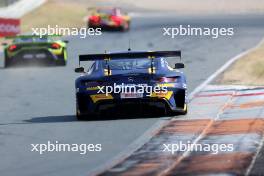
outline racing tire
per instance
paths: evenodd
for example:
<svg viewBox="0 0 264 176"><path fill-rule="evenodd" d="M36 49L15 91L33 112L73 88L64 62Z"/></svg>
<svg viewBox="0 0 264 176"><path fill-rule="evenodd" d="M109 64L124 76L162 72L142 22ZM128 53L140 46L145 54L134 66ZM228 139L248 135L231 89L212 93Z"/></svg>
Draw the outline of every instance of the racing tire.
<svg viewBox="0 0 264 176"><path fill-rule="evenodd" d="M65 51L63 48L62 54L58 56L58 59L56 65L59 66L66 66L67 63L65 59Z"/></svg>
<svg viewBox="0 0 264 176"><path fill-rule="evenodd" d="M130 21L128 22L127 23L128 27L127 25L127 31L131 30L130 29Z"/></svg>
<svg viewBox="0 0 264 176"><path fill-rule="evenodd" d="M5 51L4 58L4 66L2 67L7 68L10 66L10 60Z"/></svg>
<svg viewBox="0 0 264 176"><path fill-rule="evenodd" d="M86 120L86 116L82 114L78 111L78 108L76 104L76 117L78 121L82 121Z"/></svg>
<svg viewBox="0 0 264 176"><path fill-rule="evenodd" d="M95 25L88 23L87 25L87 29L89 29L90 28L95 30L97 27Z"/></svg>
<svg viewBox="0 0 264 176"><path fill-rule="evenodd" d="M184 110L180 111L174 111L170 109L167 111L167 115L172 116L185 115L188 113L188 107L186 103L186 108Z"/></svg>
<svg viewBox="0 0 264 176"><path fill-rule="evenodd" d="M125 32L128 31L129 31L130 27L130 22L125 22L121 27L121 31Z"/></svg>
<svg viewBox="0 0 264 176"><path fill-rule="evenodd" d="M186 115L188 112L188 107L187 104L185 110L183 110L183 111L178 114L180 115Z"/></svg>
<svg viewBox="0 0 264 176"><path fill-rule="evenodd" d="M167 115L170 116L176 116L180 115L178 111L173 111L171 110L167 112Z"/></svg>
<svg viewBox="0 0 264 176"><path fill-rule="evenodd" d="M86 116L78 114L76 114L76 117L78 121L85 121L86 120Z"/></svg>
<svg viewBox="0 0 264 176"><path fill-rule="evenodd" d="M94 120L96 115L94 114L88 114L82 115L84 114L77 114L76 112L76 117L78 121L90 121Z"/></svg>
<svg viewBox="0 0 264 176"><path fill-rule="evenodd" d="M9 67L8 59L5 58L4 61L4 66L2 67L7 68Z"/></svg>
<svg viewBox="0 0 264 176"><path fill-rule="evenodd" d="M76 106L76 117L78 121L90 121L96 119L95 117L97 117L96 114L90 113L86 114L88 113L84 114L79 113L81 112L78 113L78 109Z"/></svg>

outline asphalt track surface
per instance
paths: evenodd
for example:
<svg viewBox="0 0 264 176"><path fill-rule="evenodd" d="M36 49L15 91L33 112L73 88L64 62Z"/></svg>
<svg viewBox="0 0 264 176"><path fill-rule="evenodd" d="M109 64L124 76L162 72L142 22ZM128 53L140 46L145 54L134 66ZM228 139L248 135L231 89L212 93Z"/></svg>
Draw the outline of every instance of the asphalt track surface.
<svg viewBox="0 0 264 176"><path fill-rule="evenodd" d="M133 19L131 31L126 33L107 32L100 36L83 39L76 37L71 37L69 47L69 62L67 67L56 67L50 68L36 67L1 69L0 78L0 162L0 173L5 176L22 175L20 176L47 175L51 176L60 175L89 175L89 171L109 161L119 153L125 149L148 129L160 120L168 119L167 117L159 118L140 118L124 119L82 122L77 122L74 115L75 111L74 79L79 75L72 71L77 64L78 54L103 52L108 51L127 50L129 38L133 50L162 50L181 49L183 53L183 58L187 68L184 70L188 79L189 92L191 91L208 77L217 69L232 57L243 51L256 45L264 35L264 25L263 16L259 15L246 16L198 17L163 16L159 17L146 16ZM163 35L162 27L176 27L180 24L189 24L195 27L234 27L235 35L231 37L222 37L215 39L208 37L179 37L172 39ZM50 141L59 141L60 143L79 144L85 143L102 144L102 152L90 152L85 155L81 155L77 152L52 152L41 155L35 152L31 152L31 144L46 143Z"/></svg>

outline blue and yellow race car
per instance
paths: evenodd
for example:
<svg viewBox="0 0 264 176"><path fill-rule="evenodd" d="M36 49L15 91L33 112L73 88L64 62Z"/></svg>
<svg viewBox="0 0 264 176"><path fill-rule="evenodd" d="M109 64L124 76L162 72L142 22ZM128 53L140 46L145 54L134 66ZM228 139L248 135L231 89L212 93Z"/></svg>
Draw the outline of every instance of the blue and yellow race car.
<svg viewBox="0 0 264 176"><path fill-rule="evenodd" d="M127 52L104 54L97 54L79 55L79 67L75 69L75 72L82 73L75 81L76 94L76 115L78 120L91 119L100 115L107 114L118 111L131 112L140 111L144 111L148 109L153 112L157 109L162 109L167 115L186 114L187 112L187 88L185 75L179 69L184 67L184 63L176 63L174 69L169 66L167 59L169 57L181 57L181 51L165 51L143 52L127 51ZM87 71L82 67L80 66L82 61L93 61L93 63Z"/></svg>
<svg viewBox="0 0 264 176"><path fill-rule="evenodd" d="M48 65L65 66L67 62L67 45L68 41L63 41L55 38L59 36L42 36L42 37L35 35L20 35L15 37L9 38L13 41L9 44L3 42L4 48L4 67L10 67L16 65L30 65L34 64L41 65Z"/></svg>

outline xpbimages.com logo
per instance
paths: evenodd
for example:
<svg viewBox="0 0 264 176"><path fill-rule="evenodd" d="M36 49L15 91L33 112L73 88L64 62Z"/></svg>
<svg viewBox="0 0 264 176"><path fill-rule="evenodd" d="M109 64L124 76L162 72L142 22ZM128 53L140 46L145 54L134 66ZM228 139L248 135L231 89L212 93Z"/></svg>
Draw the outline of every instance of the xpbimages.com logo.
<svg viewBox="0 0 264 176"><path fill-rule="evenodd" d="M41 37L40 38L47 35L54 35L71 36L78 36L83 39L87 37L88 36L98 36L102 35L102 33L101 28L88 28L84 27L80 28L74 27L68 28L70 27L61 27L57 25L53 26L49 25L46 27L36 28L32 28L32 35L36 35Z"/></svg>
<svg viewBox="0 0 264 176"><path fill-rule="evenodd" d="M198 143L193 143L190 141L188 141L185 143L181 141L177 142L179 143L171 143L163 144L163 152L167 152L173 154L177 153L178 152L209 152L213 154L217 154L220 152L233 152L234 148L233 144L212 144L202 143L204 144Z"/></svg>
<svg viewBox="0 0 264 176"><path fill-rule="evenodd" d="M163 30L163 36L167 36L173 39L174 38L178 36L203 36L207 37L206 36L210 37L214 39L225 36L229 37L234 35L234 28L230 27L220 27L222 28L216 27L194 27L190 25L178 25L180 26L172 27L164 27Z"/></svg>
<svg viewBox="0 0 264 176"><path fill-rule="evenodd" d="M153 94L151 93L160 94L166 94L168 91L166 86L151 86L147 84L127 84L121 83L123 84L117 84L115 82L113 86L97 86L99 90L96 92L99 94L106 94L106 96L113 93L116 94L128 93L135 94L146 94L146 96L150 96Z"/></svg>
<svg viewBox="0 0 264 176"><path fill-rule="evenodd" d="M42 154L52 152L78 152L78 153L83 155L88 153L89 152L98 152L102 151L102 145L100 144L70 144L60 143L57 141L53 142L49 141L47 143L37 144L31 144L31 150L32 152L36 152L42 155Z"/></svg>

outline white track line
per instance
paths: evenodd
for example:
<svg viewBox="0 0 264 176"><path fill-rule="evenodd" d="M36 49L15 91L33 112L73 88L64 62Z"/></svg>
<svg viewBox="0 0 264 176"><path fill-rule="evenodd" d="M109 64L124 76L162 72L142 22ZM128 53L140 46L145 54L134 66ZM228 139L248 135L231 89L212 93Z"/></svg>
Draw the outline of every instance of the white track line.
<svg viewBox="0 0 264 176"><path fill-rule="evenodd" d="M260 152L262 148L263 146L264 148L264 137L263 137L260 142L260 144L257 150L257 151L254 156L251 163L246 172L245 176L250 176L250 173L253 167Z"/></svg>
<svg viewBox="0 0 264 176"><path fill-rule="evenodd" d="M131 154L142 146L153 137L153 133L154 133L160 129L166 124L170 122L164 122L164 120L159 120L161 121L156 122L149 130L138 138L138 139L128 146L127 150L123 151L115 157L111 161L107 163L102 166L100 166L92 171L90 175L97 175L105 171L110 169L114 166L118 164L118 163L126 158L131 155ZM233 63L240 58L244 56L259 47L264 41L264 39L262 39L257 45L239 54L232 58L221 67L196 88L189 94L188 99L191 101L198 92L199 92L207 85L226 69Z"/></svg>
<svg viewBox="0 0 264 176"><path fill-rule="evenodd" d="M229 100L227 101L226 101L217 114L215 118L210 120L210 121L199 135L192 143L192 144L196 145L206 134L208 130L212 126L214 122L220 118L220 116L224 111L227 106L232 102L233 98L236 93L234 90ZM189 156L193 152L189 150L186 150L179 158L175 163L171 165L172 166L168 168L161 173L157 175L159 176L165 176L169 174L182 160Z"/></svg>
<svg viewBox="0 0 264 176"><path fill-rule="evenodd" d="M264 39L262 39L257 45L252 48L245 51L239 54L232 58L221 67L208 78L201 84L196 88L192 92L189 96L189 100L192 100L194 97L194 95L201 91L201 90L213 80L220 74L224 71L232 64L240 58L246 55L257 48L263 43L264 43Z"/></svg>
<svg viewBox="0 0 264 176"><path fill-rule="evenodd" d="M116 165L117 164L124 160L131 155L137 150L150 140L156 132L157 133L163 127L171 121L168 120L160 120L157 122L151 127L142 135L131 144L123 151L120 153L109 162L105 164L100 166L91 172L90 175L94 176L98 175L98 174L110 169Z"/></svg>

